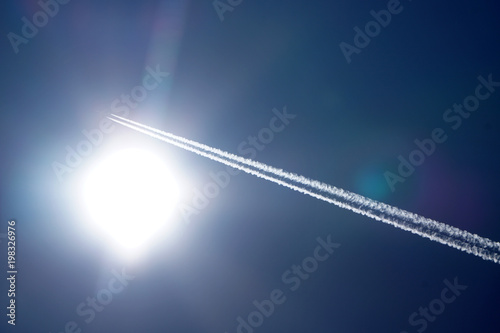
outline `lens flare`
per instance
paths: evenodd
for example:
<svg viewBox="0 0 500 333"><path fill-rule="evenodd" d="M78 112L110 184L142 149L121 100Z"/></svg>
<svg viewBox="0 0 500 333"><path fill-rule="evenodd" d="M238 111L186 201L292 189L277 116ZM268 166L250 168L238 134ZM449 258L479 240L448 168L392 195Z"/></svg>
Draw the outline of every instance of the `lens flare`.
<svg viewBox="0 0 500 333"><path fill-rule="evenodd" d="M117 246L120 251L128 256L132 256L139 253L144 244L163 226L168 223L169 217L178 200L178 191L175 181L171 176L168 167L164 161L149 152L136 149L127 149L110 156L94 168L90 173L84 184L84 199L90 218L94 223L95 230L106 234L112 243Z"/></svg>

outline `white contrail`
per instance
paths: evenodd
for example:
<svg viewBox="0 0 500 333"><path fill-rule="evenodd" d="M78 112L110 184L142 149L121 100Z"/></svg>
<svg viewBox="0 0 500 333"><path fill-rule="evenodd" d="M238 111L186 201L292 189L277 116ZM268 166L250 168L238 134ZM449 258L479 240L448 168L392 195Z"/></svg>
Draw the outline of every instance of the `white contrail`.
<svg viewBox="0 0 500 333"><path fill-rule="evenodd" d="M500 252L500 244L463 231L459 229L418 215L362 196L318 181L313 180L269 166L265 164L248 159L190 140L163 131L114 115L116 117L125 121L159 134L202 149L214 154L258 169L266 173L271 173L280 177L308 186L330 194L345 201L358 205L367 209L371 209L384 212L386 214L397 217L399 221L404 221L408 223L416 223L417 228L421 226L438 233L445 233L452 237L458 234L462 233L460 237L467 240L468 243L474 244L478 241L487 241L482 245L496 252Z"/></svg>
<svg viewBox="0 0 500 333"><path fill-rule="evenodd" d="M125 126L211 159L262 178L347 209L430 239L480 257L500 264L500 243L496 242L448 225L362 196L336 187L279 169L248 159L190 140L114 115L113 116L121 120L108 117L110 119ZM305 188L292 183L299 183L310 188Z"/></svg>

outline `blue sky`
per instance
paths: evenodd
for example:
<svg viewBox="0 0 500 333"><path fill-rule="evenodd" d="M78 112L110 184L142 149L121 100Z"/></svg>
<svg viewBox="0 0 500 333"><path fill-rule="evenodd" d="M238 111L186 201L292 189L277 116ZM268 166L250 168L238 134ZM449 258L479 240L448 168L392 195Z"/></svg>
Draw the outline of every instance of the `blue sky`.
<svg viewBox="0 0 500 333"><path fill-rule="evenodd" d="M90 232L79 193L88 171L115 151L130 147L151 149L169 164L182 194L180 204L194 208L195 193L214 181L210 174L227 170L224 166L119 126L95 139L88 155L76 159L74 167L67 166L68 147L77 151L86 134L101 129L101 120L118 106L132 119L236 154L245 154L239 147L268 127L278 111L293 115L254 156L256 160L376 199L500 242L499 201L500 87L486 87L479 77L500 83L497 5L494 1L400 1L399 10L348 62L339 45L343 42L355 46L356 26L363 30L376 13L398 5L393 1L227 1L222 22L212 1L70 1L60 5L33 37L23 36L23 16L31 22L42 8L36 1L6 1L2 3L1 122L2 142L0 232L5 234L8 220L17 220L17 317L15 329L2 318L1 331L36 332L78 332L238 332L239 316L248 322L248 316L277 289L283 292L272 312L253 332L334 332L498 332L499 266L243 173L234 177L208 204L188 217L176 206L169 222L178 226L175 238L158 235L140 264L128 266L113 256L97 231ZM387 172L398 175L399 155L406 159L418 148L414 141L430 139L435 128L442 128L447 137L413 172L391 188L386 179ZM338 247L293 291L283 277L293 266L302 264L328 236ZM481 94L491 93L455 128L445 113L471 96L482 83ZM136 107L121 99L146 81L155 86ZM455 300L445 303L442 294L455 280L468 288L456 291ZM114 296L110 303L93 309L85 302L98 294ZM425 319L419 308L446 306L434 319ZM0 303L6 308L8 284L3 280ZM14 47L8 33L27 40ZM71 172L55 172L55 162L66 166ZM1 253L7 253L6 239L0 238Z"/></svg>

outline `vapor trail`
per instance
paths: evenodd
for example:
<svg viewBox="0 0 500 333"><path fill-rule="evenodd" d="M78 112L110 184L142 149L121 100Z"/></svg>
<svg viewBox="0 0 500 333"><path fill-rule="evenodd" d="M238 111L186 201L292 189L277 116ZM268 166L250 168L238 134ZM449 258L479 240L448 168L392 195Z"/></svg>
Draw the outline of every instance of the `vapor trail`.
<svg viewBox="0 0 500 333"><path fill-rule="evenodd" d="M491 240L448 225L362 196L336 187L279 169L248 159L187 139L114 115L117 119L107 117L118 123L148 135L192 152L281 185L352 211L392 225L399 228L416 234L494 262L500 264L500 243Z"/></svg>

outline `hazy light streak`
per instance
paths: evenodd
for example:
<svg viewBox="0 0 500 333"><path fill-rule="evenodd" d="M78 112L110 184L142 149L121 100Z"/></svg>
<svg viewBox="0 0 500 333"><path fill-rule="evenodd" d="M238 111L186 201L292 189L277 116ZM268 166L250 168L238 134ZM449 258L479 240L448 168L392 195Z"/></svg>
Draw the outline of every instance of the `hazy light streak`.
<svg viewBox="0 0 500 333"><path fill-rule="evenodd" d="M352 211L392 225L399 228L416 234L480 257L486 260L490 260L496 263L500 263L500 243L491 240L448 225L365 197L336 187L279 169L248 159L187 139L114 115L113 116L123 121L107 117L111 120L138 131L192 152L281 185ZM306 188L285 181L285 179L307 186ZM316 190L324 193L315 193Z"/></svg>

